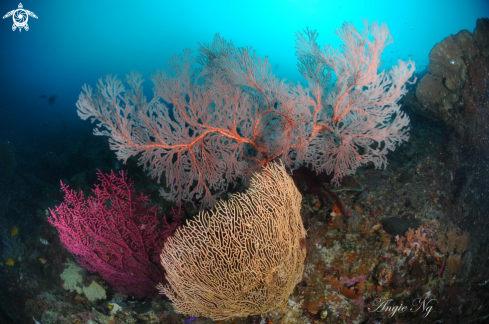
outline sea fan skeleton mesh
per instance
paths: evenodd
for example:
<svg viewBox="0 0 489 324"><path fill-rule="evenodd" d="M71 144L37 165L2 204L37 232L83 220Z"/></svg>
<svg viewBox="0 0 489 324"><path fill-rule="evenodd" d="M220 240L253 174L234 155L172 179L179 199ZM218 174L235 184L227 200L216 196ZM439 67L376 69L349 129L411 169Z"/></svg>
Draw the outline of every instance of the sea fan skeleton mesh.
<svg viewBox="0 0 489 324"><path fill-rule="evenodd" d="M320 173L333 174L332 182L339 185L344 176L355 173L360 166L371 163L377 168L386 168L387 154L409 138L409 118L400 109L399 101L407 91L406 84L415 70L415 62L400 62L389 71L380 71L381 54L392 38L386 25L370 24L365 19L363 31L359 31L349 22L336 32L344 42L340 51L329 46L321 47L317 44L318 32L308 29L297 33L296 52L299 62L299 70L308 82L307 88L276 77L268 60L259 58L251 48L237 47L216 35L213 43L199 46L200 57L194 58L190 49L171 58L166 69L153 75L154 97L149 101L144 97L142 73L131 73L126 80L129 90L119 78L110 76L100 80L96 90L85 85L77 103L79 117L98 123L93 134L109 136L110 147L124 163L132 156L138 156L138 162L159 182L165 178L165 186L159 192L164 198L179 202L199 203L202 209L213 207L219 196L238 181L247 182L253 173L270 161L280 158L288 168L297 168L305 165Z"/></svg>
<svg viewBox="0 0 489 324"><path fill-rule="evenodd" d="M270 163L264 167L262 172L252 178L250 187L245 194L237 193L228 201L220 201L211 212L202 212L193 220L176 232L165 245L161 255L161 262L167 273L168 286L158 285L158 289L170 298L177 312L197 316L203 316L218 320L251 315L264 314L284 305L295 286L301 279L304 268L306 231L303 226L300 214L302 197L282 164Z"/></svg>

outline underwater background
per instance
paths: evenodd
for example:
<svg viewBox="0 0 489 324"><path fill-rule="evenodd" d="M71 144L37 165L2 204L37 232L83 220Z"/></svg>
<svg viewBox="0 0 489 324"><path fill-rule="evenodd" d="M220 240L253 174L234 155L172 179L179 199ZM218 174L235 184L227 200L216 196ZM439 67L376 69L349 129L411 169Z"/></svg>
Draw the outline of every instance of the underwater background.
<svg viewBox="0 0 489 324"><path fill-rule="evenodd" d="M488 181L489 135L489 1L307 1L32 1L19 3L7 0L0 3L0 108L0 323L425 323L486 323L489 319ZM409 140L402 140L386 155L388 163L385 168L366 162L337 181L332 172L319 172L306 163L300 167L286 161L284 165L302 196L300 215L307 237L293 248L308 251L301 264L299 281L287 286L286 303L278 303L271 312L235 312L235 317L221 319L211 312L181 312L173 299L158 293L155 285L166 280L159 256L164 244L183 223L196 218L199 211L214 206L198 195L170 196L175 185L186 182L182 173L167 183L164 171L160 182L152 175L137 162L143 153L116 155L111 137L92 134L96 125L80 118L76 104L91 101L81 97L83 84L96 88L99 79L111 74L123 79L134 70L143 73L142 95L150 101L154 96L151 76L168 67L169 58L189 48L196 57L203 45L212 43L217 33L238 48L251 47L260 59L267 57L273 75L287 84L307 86L309 81L299 72L295 34L308 28L318 31L318 45L329 44L341 52L342 39L335 33L346 21L362 31L364 20L386 24L394 41L383 50L378 72L391 70L399 61L413 61L416 69L406 85L407 93L399 97L401 109L409 119ZM115 199L106 210L120 201L131 201L146 218L133 220L140 227L119 237L88 250L74 246L90 236L82 226L108 228L104 235L117 232L122 223L101 226L95 221L66 223L52 215L71 215L74 211L106 204L105 195ZM237 192L245 193L251 184L247 176L227 176L222 175L228 182L216 197L223 200ZM107 183L126 188L132 196L148 195L147 200L117 196L115 192L97 192L95 185ZM121 274L126 261L148 281L131 282L136 273ZM130 246L118 256L103 253L110 246ZM144 232L138 249L128 241ZM169 105L169 121L176 123L173 106ZM132 125L132 136L144 126ZM259 156L251 148L242 155ZM135 217L135 209L119 217ZM121 256L127 252L132 255L129 262ZM124 116L121 109L110 118ZM76 196L70 202L67 192Z"/></svg>

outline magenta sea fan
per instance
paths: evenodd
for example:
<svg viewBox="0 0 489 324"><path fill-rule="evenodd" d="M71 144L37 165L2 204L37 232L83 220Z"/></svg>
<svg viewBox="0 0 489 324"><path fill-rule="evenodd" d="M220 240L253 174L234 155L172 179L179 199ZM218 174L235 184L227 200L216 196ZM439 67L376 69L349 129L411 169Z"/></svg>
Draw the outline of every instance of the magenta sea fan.
<svg viewBox="0 0 489 324"><path fill-rule="evenodd" d="M79 263L88 270L99 274L120 292L138 297L152 296L157 294L156 285L164 279L164 271L158 263L158 257L164 243L167 239L180 224L180 217L181 208L173 209L173 222L168 222L164 216L160 222L158 218L158 209L156 205L150 206L149 196L136 192L133 181L127 177L127 172L105 174L98 170L98 178L101 183L91 190L94 194L85 199L82 191L78 193L61 182L61 187L65 194L65 201L50 212L49 222L58 230L61 240L69 252L73 254Z"/></svg>

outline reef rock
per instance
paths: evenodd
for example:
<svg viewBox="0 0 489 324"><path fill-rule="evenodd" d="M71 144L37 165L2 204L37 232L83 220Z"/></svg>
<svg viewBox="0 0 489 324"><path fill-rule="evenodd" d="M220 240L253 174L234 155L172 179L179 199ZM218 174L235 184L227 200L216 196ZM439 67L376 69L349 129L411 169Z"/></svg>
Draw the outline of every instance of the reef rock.
<svg viewBox="0 0 489 324"><path fill-rule="evenodd" d="M473 34L464 29L455 35L450 35L434 46L429 55L428 73L422 78L417 87L416 93L417 101L411 99L408 105L419 113L434 119L442 121L456 131L463 141L489 155L489 131L487 127L489 120L489 94L487 90L489 86L489 18L478 19Z"/></svg>

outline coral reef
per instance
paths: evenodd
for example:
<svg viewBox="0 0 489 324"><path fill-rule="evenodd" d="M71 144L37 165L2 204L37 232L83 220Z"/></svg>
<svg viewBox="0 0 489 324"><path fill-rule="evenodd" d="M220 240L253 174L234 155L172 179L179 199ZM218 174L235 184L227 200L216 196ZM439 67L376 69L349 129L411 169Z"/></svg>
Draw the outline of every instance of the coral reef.
<svg viewBox="0 0 489 324"><path fill-rule="evenodd" d="M416 92L417 102L411 102L410 107L423 115L442 121L447 125L455 130L464 142L482 151L485 155L489 155L488 134L486 127L489 121L489 95L487 91L489 84L489 33L489 18L478 19L473 33L463 30L456 34L448 36L435 46L429 54L430 62L428 66L429 73L425 75L419 83Z"/></svg>
<svg viewBox="0 0 489 324"><path fill-rule="evenodd" d="M469 235L467 232L463 232L458 228L452 225L440 230L438 237L436 241L436 246L446 259L446 263L445 268L451 275L455 274L459 272L462 266L462 255L469 247Z"/></svg>
<svg viewBox="0 0 489 324"><path fill-rule="evenodd" d="M274 77L269 59L259 59L251 48L237 48L217 34L213 43L199 46L200 57L194 59L189 50L170 58L169 67L153 76L154 98L148 103L143 95L141 73L132 73L125 79L131 89L126 91L123 81L111 76L99 80L96 91L85 84L77 102L78 115L84 120L98 121L94 135L110 136L110 148L115 150L118 158L126 162L129 157L139 155L138 160L154 179L166 178L166 186L159 193L167 199L179 202L199 203L202 209L212 207L229 186L240 180L248 181L254 170L279 157L288 168L295 168L305 164L317 172L332 174L332 182L339 184L343 177L354 173L360 166L371 163L380 169L387 165L387 154L409 138L409 119L397 103L404 95L415 68L414 61L400 61L387 73L379 72L382 51L393 42L388 26L364 21L364 29L359 31L350 23L345 23L336 33L344 43L341 51L331 50L329 45L322 48L317 44L318 32L308 29L296 33L296 53L299 71L308 82L307 88ZM201 65L194 69L194 61Z"/></svg>
<svg viewBox="0 0 489 324"><path fill-rule="evenodd" d="M295 280L300 281L283 300L279 308L243 318L220 320L220 324L309 324L418 323L481 323L488 319L489 283L487 217L487 165L484 160L476 171L470 169L470 163L479 162L466 153L474 149L464 144L477 139L463 138L464 143L456 142L460 134L454 134L449 141L444 125L411 114L410 142L401 146L389 155L389 167L380 171L370 167L362 168L354 175L344 177L337 188L331 185L332 175L310 173L306 175L299 169L287 169L302 196L300 212L308 236L298 244L307 248L303 274ZM147 178L137 166L137 159L129 159L126 166L118 165L104 140L86 133L86 139L79 142L75 135L58 147L59 158L52 154L38 163L41 167L28 172L28 165L22 164L22 173L12 173L17 185L10 191L0 191L0 199L8 211L0 210L3 232L2 252L9 262L0 262L1 292L5 297L0 305L0 323L5 313L20 323L30 323L33 317L45 324L118 323L216 323L209 318L179 314L167 299L138 298L118 292L98 274L85 271L70 274L76 279L69 285L74 291L65 290L61 276L66 269L65 261L73 259L59 239L58 232L46 220L45 210L63 200L59 186L51 185L61 178L70 179L70 187L78 189L89 188L96 179L92 171L96 166L104 170L123 167L132 171L138 187L151 194L153 203L170 208L157 194L160 187ZM462 86L458 102L478 113L478 107L471 106L470 99L485 100L480 90L486 76L473 74L484 70L482 56L465 60L465 78L451 77L447 86ZM269 273L260 283L270 286L279 281L283 267ZM489 34L479 24L472 36L477 44ZM190 204L184 204L185 216L191 218L199 211ZM79 149L93 141L100 141L96 149L85 150ZM270 244L271 236L257 236L253 240ZM100 293L97 300L87 289L88 297L83 292L90 286ZM232 284L230 277L225 277L218 283L224 287ZM135 232L148 228L148 223L138 223ZM246 183L239 183L235 191L244 192ZM14 224L21 230L12 238ZM193 282L200 282L207 276L197 276ZM195 232L191 239L197 238L201 232ZM101 261L106 262L107 256L102 254ZM215 297L212 292L202 298ZM482 48L486 56L489 46ZM219 236L209 235L216 242ZM254 250L252 245L242 251ZM405 305L414 310L402 310ZM139 124L132 131L140 130ZM22 243L28 248L23 252Z"/></svg>
<svg viewBox="0 0 489 324"><path fill-rule="evenodd" d="M426 228L423 226L414 231L410 228L405 234L405 237L400 237L397 235L395 239L397 245L396 252L408 255L412 252L422 251L425 253L433 253L433 249L435 245L432 239L428 237L429 233Z"/></svg>

